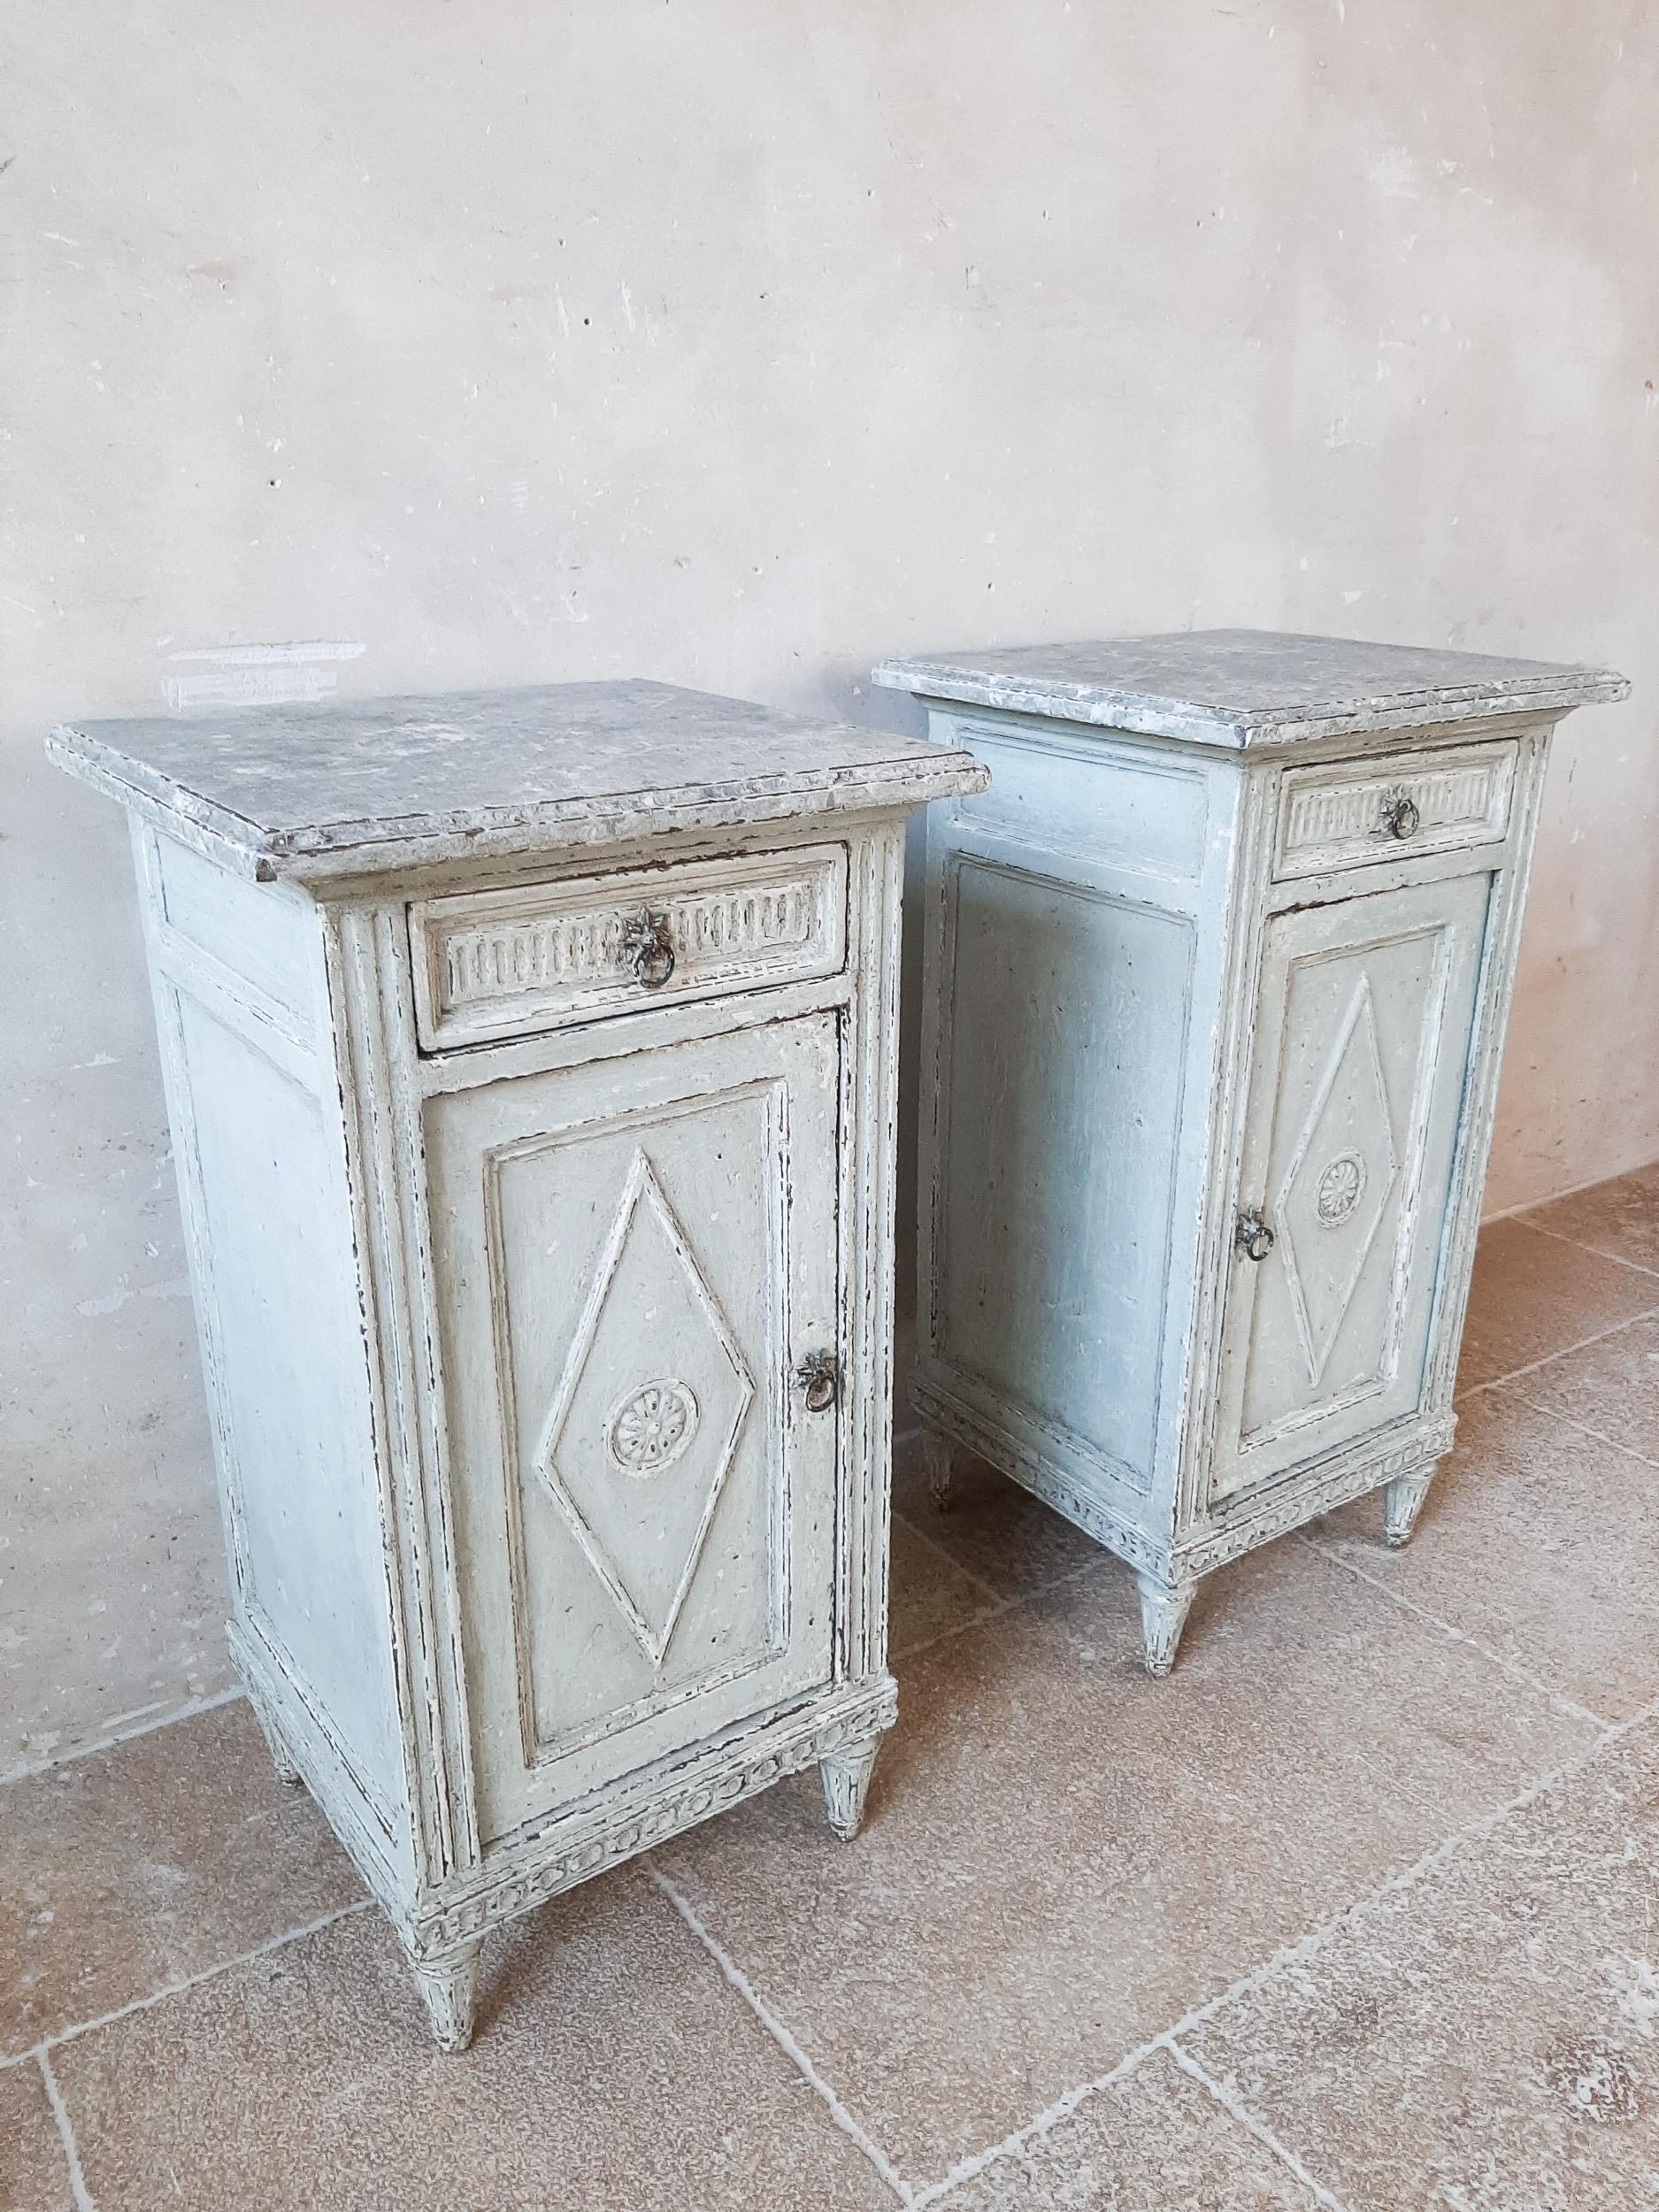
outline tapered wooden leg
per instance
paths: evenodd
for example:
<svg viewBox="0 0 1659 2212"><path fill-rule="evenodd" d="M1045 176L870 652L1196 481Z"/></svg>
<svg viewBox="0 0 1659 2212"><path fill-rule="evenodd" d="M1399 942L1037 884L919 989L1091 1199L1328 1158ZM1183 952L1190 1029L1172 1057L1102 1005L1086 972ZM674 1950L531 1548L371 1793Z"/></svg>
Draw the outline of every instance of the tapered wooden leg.
<svg viewBox="0 0 1659 2212"><path fill-rule="evenodd" d="M467 2050L473 2034L479 1970L483 1939L480 1936L437 1956L411 1962L436 2043L446 2053L457 2054Z"/></svg>
<svg viewBox="0 0 1659 2212"><path fill-rule="evenodd" d="M286 1785L297 1786L302 1781L302 1776L289 1752L273 1713L265 1699L249 1685L245 1685L249 1702L265 1740L279 1780Z"/></svg>
<svg viewBox="0 0 1659 2212"><path fill-rule="evenodd" d="M841 1839L850 1841L857 1833L862 1823L867 1793L879 1745L874 1740L831 1755L819 1762L827 1819L832 1830Z"/></svg>
<svg viewBox="0 0 1659 2212"><path fill-rule="evenodd" d="M1395 1478L1384 1486L1384 1534L1386 1544L1394 1548L1402 1547L1409 1540L1435 1471L1432 1466L1416 1473Z"/></svg>
<svg viewBox="0 0 1659 2212"><path fill-rule="evenodd" d="M1164 1678L1170 1674L1194 1593L1194 1584L1165 1584L1148 1575L1137 1574L1142 1618L1146 1670L1154 1678Z"/></svg>
<svg viewBox="0 0 1659 2212"><path fill-rule="evenodd" d="M932 1503L941 1513L949 1509L956 1451L953 1440L936 1430L924 1432L921 1447L923 1462Z"/></svg>

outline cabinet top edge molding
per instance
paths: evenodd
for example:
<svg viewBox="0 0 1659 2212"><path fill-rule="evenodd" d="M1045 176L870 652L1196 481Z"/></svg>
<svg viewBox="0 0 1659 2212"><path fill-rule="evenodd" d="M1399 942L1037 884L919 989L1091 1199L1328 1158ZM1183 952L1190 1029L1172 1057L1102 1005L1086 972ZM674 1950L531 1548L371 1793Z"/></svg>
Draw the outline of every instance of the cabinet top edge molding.
<svg viewBox="0 0 1659 2212"><path fill-rule="evenodd" d="M483 853L562 853L664 833L810 815L905 810L985 785L987 772L970 753L641 679L379 699L250 706L203 715L88 721L53 729L46 750L58 765L242 873L264 880L361 877Z"/></svg>
<svg viewBox="0 0 1659 2212"><path fill-rule="evenodd" d="M875 683L933 700L957 702L1235 751L1272 751L1302 741L1535 711L1558 713L1581 704L1624 698L1629 680L1610 669L1279 632L1224 629L888 659L872 671Z"/></svg>

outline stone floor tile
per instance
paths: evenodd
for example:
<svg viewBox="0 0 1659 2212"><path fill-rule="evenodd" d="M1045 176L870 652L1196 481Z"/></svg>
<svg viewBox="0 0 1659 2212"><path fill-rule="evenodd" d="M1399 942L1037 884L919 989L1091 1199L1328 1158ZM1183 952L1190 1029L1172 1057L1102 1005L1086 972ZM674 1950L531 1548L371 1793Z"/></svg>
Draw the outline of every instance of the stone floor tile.
<svg viewBox="0 0 1659 2212"><path fill-rule="evenodd" d="M929 1532L914 1527L895 1512L892 1525L889 1644L890 1657L896 1663L916 1647L961 1627L996 1601L986 1587L960 1567L933 1541Z"/></svg>
<svg viewBox="0 0 1659 2212"><path fill-rule="evenodd" d="M1523 1218L1537 1226L1609 1256L1659 1272L1659 1161L1528 1211Z"/></svg>
<svg viewBox="0 0 1659 2212"><path fill-rule="evenodd" d="M919 1655L905 1671L898 1724L878 1763L865 1829L851 1847L830 1838L806 1777L657 1851L655 1859L902 2173L923 2186L1112 2065L1382 1877L1580 1748L1595 1734L1305 1546L1280 1543L1213 1577L1201 1591L1173 1677L1160 1685L1144 1675L1133 1578L1111 1560Z"/></svg>
<svg viewBox="0 0 1659 2212"><path fill-rule="evenodd" d="M1529 1372L1509 1387L1530 1402L1559 1414L1619 1444L1651 1463L1659 1463L1659 1317L1637 1321L1575 1352L1565 1354Z"/></svg>
<svg viewBox="0 0 1659 2212"><path fill-rule="evenodd" d="M73 2212L73 2200L67 2164L39 2065L31 2062L0 2073L0 2212Z"/></svg>
<svg viewBox="0 0 1659 2212"><path fill-rule="evenodd" d="M1479 1239L1457 1378L1459 1390L1502 1377L1641 1313L1659 1308L1655 1280L1650 1274L1549 1236L1511 1217L1488 1225Z"/></svg>
<svg viewBox="0 0 1659 2212"><path fill-rule="evenodd" d="M306 1792L279 1784L249 1707L241 1699L18 1783L0 1791L0 2055L12 2053L251 1948L361 1895L361 1884Z"/></svg>
<svg viewBox="0 0 1659 2212"><path fill-rule="evenodd" d="M1091 2094L1073 2114L948 2193L939 2212L1314 2212L1314 2193L1167 2054L1159 2049L1125 2078Z"/></svg>
<svg viewBox="0 0 1659 2212"><path fill-rule="evenodd" d="M1102 1547L1027 1492L966 1450L957 1453L948 1510L941 1512L929 1494L918 1439L895 1455L894 1480L895 1506L968 1571L1002 1598L1025 1594L1102 1558Z"/></svg>
<svg viewBox="0 0 1659 2212"><path fill-rule="evenodd" d="M89 2191L101 2212L716 2212L716 2207L845 2212L893 2205L893 2194L642 1870L626 1868L588 1884L495 1938L486 1948L478 2039L468 2055L446 2058L428 2040L415 1990L395 1940L377 1913L357 1916L58 2048L53 2056Z"/></svg>
<svg viewBox="0 0 1659 2212"><path fill-rule="evenodd" d="M1659 1732L1649 1724L1419 1881L1356 1912L1309 1958L1279 1970L1181 2040L1353 2212L1636 2212L1659 2200Z"/></svg>
<svg viewBox="0 0 1659 2212"><path fill-rule="evenodd" d="M1393 1590L1436 1614L1603 1720L1622 1720L1659 1694L1659 1486L1652 1471L1628 1454L1528 1403L1517 1385L1480 1393L1461 1404L1455 1449L1440 1465L1409 1548L1393 1552L1376 1542L1377 1502L1363 1499L1323 1522L1313 1533Z"/></svg>

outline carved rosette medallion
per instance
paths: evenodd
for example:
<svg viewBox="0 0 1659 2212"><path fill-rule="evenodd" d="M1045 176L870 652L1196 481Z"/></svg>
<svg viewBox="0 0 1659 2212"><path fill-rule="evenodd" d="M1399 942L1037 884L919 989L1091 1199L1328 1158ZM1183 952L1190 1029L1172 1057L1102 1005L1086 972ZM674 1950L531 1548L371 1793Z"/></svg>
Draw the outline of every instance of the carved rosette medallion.
<svg viewBox="0 0 1659 2212"><path fill-rule="evenodd" d="M643 1478L663 1472L678 1461L695 1439L700 1417L696 1398L687 1385L675 1379L658 1379L629 1392L612 1411L606 1426L606 1447L612 1463L626 1474Z"/></svg>
<svg viewBox="0 0 1659 2212"><path fill-rule="evenodd" d="M1363 1157L1352 1150L1341 1152L1331 1160L1321 1174L1316 1190L1316 1215L1322 1227L1339 1227L1351 1217L1365 1187L1366 1171Z"/></svg>

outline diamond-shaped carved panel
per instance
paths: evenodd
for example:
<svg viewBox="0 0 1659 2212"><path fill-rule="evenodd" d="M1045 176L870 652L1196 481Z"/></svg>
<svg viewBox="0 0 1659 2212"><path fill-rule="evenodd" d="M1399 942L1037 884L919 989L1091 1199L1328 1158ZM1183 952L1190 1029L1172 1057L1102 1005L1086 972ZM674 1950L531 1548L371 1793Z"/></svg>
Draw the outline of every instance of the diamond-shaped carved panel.
<svg viewBox="0 0 1659 2212"><path fill-rule="evenodd" d="M654 1667L661 1669L697 1569L755 1386L731 1327L643 1149L634 1154L535 1455L535 1470L557 1503L584 1554Z"/></svg>
<svg viewBox="0 0 1659 2212"><path fill-rule="evenodd" d="M1320 1382L1340 1333L1400 1170L1368 977L1360 977L1277 1195L1285 1264L1299 1336L1312 1385Z"/></svg>

